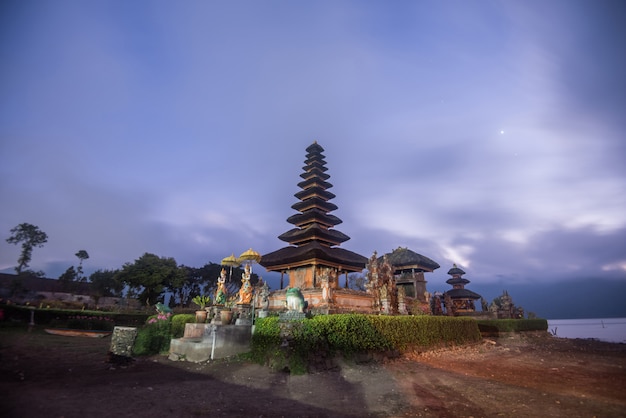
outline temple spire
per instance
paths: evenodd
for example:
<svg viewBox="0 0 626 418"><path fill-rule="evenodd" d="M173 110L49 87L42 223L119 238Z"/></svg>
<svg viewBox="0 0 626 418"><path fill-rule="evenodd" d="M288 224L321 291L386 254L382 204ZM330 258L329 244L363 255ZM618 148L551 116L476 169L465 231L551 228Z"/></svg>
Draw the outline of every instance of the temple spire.
<svg viewBox="0 0 626 418"><path fill-rule="evenodd" d="M286 220L295 227L277 237L281 240L287 242L290 246L263 256L261 264L269 270L278 270L279 268L310 264L337 268L341 271L361 271L364 267L367 259L361 255L336 247L350 239L350 237L335 229L336 225L341 224L342 220L330 213L338 208L331 200L336 196L327 189L334 187L329 181L323 147L315 140L306 150L303 171L300 176L303 180L297 183L301 190L293 195L299 200L290 207L298 212Z"/></svg>

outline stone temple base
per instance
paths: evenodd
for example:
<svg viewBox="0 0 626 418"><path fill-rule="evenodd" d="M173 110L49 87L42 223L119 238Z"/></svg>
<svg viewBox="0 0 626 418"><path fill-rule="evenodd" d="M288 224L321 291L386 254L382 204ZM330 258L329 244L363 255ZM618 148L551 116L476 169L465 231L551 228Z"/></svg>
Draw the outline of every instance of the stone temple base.
<svg viewBox="0 0 626 418"><path fill-rule="evenodd" d="M308 303L308 309L317 314L356 313L370 314L379 312L374 312L373 305L374 300L373 296L365 292L346 289L332 289L330 292L330 298L324 299L322 288L309 288L307 289L301 289L304 298ZM279 312L286 310L285 301L286 288L271 293L269 297L269 311Z"/></svg>
<svg viewBox="0 0 626 418"><path fill-rule="evenodd" d="M171 340L170 347L170 359L179 360L185 360L193 362L203 362L211 360L233 356L250 350L250 343L252 332L252 325L220 325L210 324L188 323L185 327L184 337Z"/></svg>
<svg viewBox="0 0 626 418"><path fill-rule="evenodd" d="M302 312L289 311L287 312L281 312L279 315L279 320L282 321L290 321L301 320L306 318L306 314Z"/></svg>

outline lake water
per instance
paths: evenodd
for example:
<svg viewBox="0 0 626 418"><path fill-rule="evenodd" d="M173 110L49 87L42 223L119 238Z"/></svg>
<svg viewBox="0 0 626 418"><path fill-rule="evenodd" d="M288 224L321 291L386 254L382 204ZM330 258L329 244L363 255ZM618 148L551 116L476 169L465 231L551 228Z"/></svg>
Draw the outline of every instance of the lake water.
<svg viewBox="0 0 626 418"><path fill-rule="evenodd" d="M548 331L560 338L591 338L603 341L611 342L626 343L626 318L601 318L597 319L556 319L548 320Z"/></svg>

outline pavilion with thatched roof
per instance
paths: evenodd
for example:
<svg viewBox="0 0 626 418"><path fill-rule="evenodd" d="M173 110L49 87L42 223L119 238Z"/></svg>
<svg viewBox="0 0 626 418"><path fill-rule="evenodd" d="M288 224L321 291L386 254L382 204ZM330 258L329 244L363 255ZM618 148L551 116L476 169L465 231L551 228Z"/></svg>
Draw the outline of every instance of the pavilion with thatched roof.
<svg viewBox="0 0 626 418"><path fill-rule="evenodd" d="M409 297L416 298L422 302L428 302L426 296L426 281L424 277L424 272L432 272L441 266L431 259L423 255L417 253L407 248L399 247L390 253L385 254L378 259L381 260L386 256L389 262L393 267L397 286L404 288L405 295Z"/></svg>

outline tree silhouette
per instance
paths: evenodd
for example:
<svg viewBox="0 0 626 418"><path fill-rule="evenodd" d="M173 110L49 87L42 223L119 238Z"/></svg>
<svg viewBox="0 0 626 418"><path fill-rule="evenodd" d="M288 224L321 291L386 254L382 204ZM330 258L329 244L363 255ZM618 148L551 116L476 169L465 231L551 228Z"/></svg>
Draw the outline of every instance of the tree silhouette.
<svg viewBox="0 0 626 418"><path fill-rule="evenodd" d="M47 242L48 237L46 233L40 230L37 226L27 223L22 223L10 230L13 235L8 238L6 242L17 245L18 243L22 243L22 250L18 259L18 265L15 269L18 275L21 275L23 269L29 266L29 264L32 258L32 252L34 247L43 247L43 244Z"/></svg>
<svg viewBox="0 0 626 418"><path fill-rule="evenodd" d="M77 280L80 281L86 281L86 277L83 276L83 272L82 265L83 261L89 258L89 255L86 250L80 250L74 255L77 256L80 260L79 265L77 268Z"/></svg>

